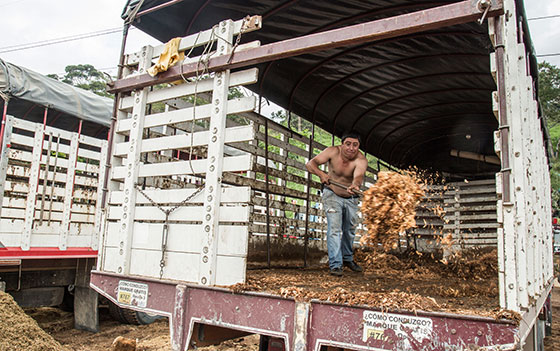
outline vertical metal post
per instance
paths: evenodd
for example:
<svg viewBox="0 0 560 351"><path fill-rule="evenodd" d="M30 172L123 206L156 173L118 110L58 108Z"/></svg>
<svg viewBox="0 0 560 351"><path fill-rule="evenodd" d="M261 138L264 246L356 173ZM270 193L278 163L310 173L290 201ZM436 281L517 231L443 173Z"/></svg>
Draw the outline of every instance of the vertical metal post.
<svg viewBox="0 0 560 351"><path fill-rule="evenodd" d="M227 111L228 92L230 81L230 70L215 72L212 96L212 107L210 121L210 127L205 185L204 208L205 209L202 224L203 231L202 248L199 264L199 283L212 286L218 284L217 273L218 257L220 208L222 189L222 178ZM221 56L231 54L233 37L233 24L231 20L221 21L215 30L219 32L218 36L217 51Z"/></svg>
<svg viewBox="0 0 560 351"><path fill-rule="evenodd" d="M0 130L0 154L2 151L3 145L3 141L5 129L6 119L7 114L8 102L7 100L4 100L3 107L2 120Z"/></svg>
<svg viewBox="0 0 560 351"><path fill-rule="evenodd" d="M59 232L59 249L63 250L67 249L68 238L71 218L75 180L76 168L77 163L82 125L83 121L81 119L80 121L77 133L73 133L70 145L70 152L68 161L65 192L63 210L63 218Z"/></svg>
<svg viewBox="0 0 560 351"><path fill-rule="evenodd" d="M52 132L48 134L48 145L46 158L44 175L43 180L43 186L41 198L40 216L39 221L39 225L42 225L43 221L45 201L47 187L48 179L50 164L50 158L51 154L52 144L53 133ZM54 182L53 185L54 187Z"/></svg>
<svg viewBox="0 0 560 351"><path fill-rule="evenodd" d="M9 152L9 146L11 138L13 126L13 119L11 116L7 116L5 122L5 127L3 123L2 127L4 127L4 134L2 139L0 139L0 218L1 216L5 184L8 166Z"/></svg>
<svg viewBox="0 0 560 351"><path fill-rule="evenodd" d="M43 138L43 133L44 129L42 125L37 124L35 128L32 156L29 178L29 186L26 201L25 218L24 223L23 234L21 238L21 248L24 250L30 250L31 237L33 226L35 211L35 203L36 199L39 175L41 154L42 154Z"/></svg>
<svg viewBox="0 0 560 351"><path fill-rule="evenodd" d="M94 226L95 229L93 233L91 238L90 247L96 251L99 247L99 238L102 232L102 212L104 207L102 206L103 198L104 194L101 187L104 182L107 160L107 155L106 150L108 147L107 141L103 141L101 145L99 165L98 181L96 203L95 209Z"/></svg>
<svg viewBox="0 0 560 351"><path fill-rule="evenodd" d="M509 130L506 95L505 70L505 63L503 29L503 16L498 16L494 18L494 22L496 41L495 49L498 86L499 106L500 141L501 142L502 184L503 188L502 197L504 203L509 204L511 201L510 183L511 169L509 151Z"/></svg>
<svg viewBox="0 0 560 351"><path fill-rule="evenodd" d="M123 189L125 196L122 206L122 211L119 226L118 240L119 244L119 255L117 259L117 273L122 274L128 274L130 270L135 212L136 206L138 176L141 162L141 152L147 100L149 88L144 88L133 93L132 123L129 135L129 143L130 147L127 154L126 163L127 168L125 173ZM153 55L153 47L144 45L140 59L139 68L140 73L144 72L151 66L151 62Z"/></svg>
<svg viewBox="0 0 560 351"><path fill-rule="evenodd" d="M111 161L111 155L113 144L114 135L117 117L118 108L121 96L121 93L116 93L113 104L113 109L110 127L108 133L107 147L105 161L106 159L105 172L103 178L101 204L102 208L105 208L107 199L109 176L111 168L111 163L106 161ZM122 79L125 57L125 50L127 37L130 24L126 22L123 27L123 36L121 41L121 45L117 75L117 79Z"/></svg>
<svg viewBox="0 0 560 351"><path fill-rule="evenodd" d="M270 201L269 196L270 198L269 191L269 168L268 170L269 165L268 144L268 119L266 117L264 127L265 125L265 174L266 208L266 219L267 241L267 265L270 270L271 264L271 255L270 234Z"/></svg>
<svg viewBox="0 0 560 351"><path fill-rule="evenodd" d="M311 172L308 172L307 182L306 203L305 223L304 244L304 267L307 267L307 259L308 247L309 233L308 235L309 227L309 220L310 198L311 180L312 176ZM313 118L312 125L312 130L309 139L309 146L308 161L313 158L313 146L315 126L315 121Z"/></svg>

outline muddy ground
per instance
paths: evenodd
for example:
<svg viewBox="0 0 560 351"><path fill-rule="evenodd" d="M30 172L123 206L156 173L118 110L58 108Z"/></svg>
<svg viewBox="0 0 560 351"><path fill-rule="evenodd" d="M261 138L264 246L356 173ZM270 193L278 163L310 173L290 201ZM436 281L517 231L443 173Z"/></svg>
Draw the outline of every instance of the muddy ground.
<svg viewBox="0 0 560 351"><path fill-rule="evenodd" d="M273 269L250 269L247 273L247 282L230 288L237 291L265 291L287 297L293 297L299 300L319 299L334 302L384 307L388 310L397 309L442 311L482 315L503 318L508 316L498 309L497 292L497 258L494 251L475 251L445 262L415 253L403 256L360 251L355 255L356 259L366 270L362 273L356 273L345 270L343 278L330 276L326 267L291 269L278 267ZM0 329L0 334L17 338L34 330L26 339L48 341L51 335L66 351L92 351L111 350L111 344L119 336L137 341L137 351L171 350L169 336L169 327L167 319L162 319L153 324L145 326L126 325L112 320L106 307L100 308L100 332L92 333L73 329L73 314L56 308L27 309L25 314L7 294L0 295L0 319L9 315L13 325L4 323L5 328ZM546 351L560 350L560 285L553 290L553 336L546 341ZM258 350L258 336L249 336L223 343L222 345L198 349L224 351L243 351ZM47 350L39 346L32 350ZM44 329L48 335L42 335ZM9 350L21 350L16 347ZM510 319L516 315L509 314ZM6 344L13 346L14 342ZM57 345L55 349L62 349ZM35 321L26 316L31 316Z"/></svg>
<svg viewBox="0 0 560 351"><path fill-rule="evenodd" d="M28 314L37 320L40 326L58 341L68 351L108 351L114 339L119 336L138 340L138 351L166 351L170 350L168 322L164 319L151 325L141 326L124 325L114 321L110 317L107 309L101 309L100 322L100 333L93 333L72 329L73 319L72 314L53 308L43 308L27 310ZM545 340L545 351L560 351L560 287L556 287L553 291L553 327L552 325L553 335ZM232 351L249 351L258 350L258 336L250 336L226 342L219 346L198 349L201 350Z"/></svg>

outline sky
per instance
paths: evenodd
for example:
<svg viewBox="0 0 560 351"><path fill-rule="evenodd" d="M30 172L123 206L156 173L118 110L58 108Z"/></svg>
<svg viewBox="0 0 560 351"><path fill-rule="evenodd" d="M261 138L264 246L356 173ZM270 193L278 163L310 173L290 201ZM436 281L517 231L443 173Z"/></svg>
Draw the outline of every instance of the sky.
<svg viewBox="0 0 560 351"><path fill-rule="evenodd" d="M0 0L0 12L2 18L0 22L0 58L4 60L33 70L43 74L62 74L66 65L79 64L90 64L103 71L115 75L121 43L123 22L120 16L127 0ZM532 36L537 55L550 54L559 54L559 55L539 59L539 61L546 60L560 68L560 16L554 18L529 21ZM560 0L525 0L528 19L547 16L560 15ZM144 44L155 45L160 43L137 29L132 29L129 35L126 49L128 53L138 51ZM52 45L42 45L45 41L70 37L88 33L96 35L86 39L70 41ZM35 44L40 46L33 48L8 52L8 50L19 49L14 45ZM107 30L114 30L112 34L98 35Z"/></svg>

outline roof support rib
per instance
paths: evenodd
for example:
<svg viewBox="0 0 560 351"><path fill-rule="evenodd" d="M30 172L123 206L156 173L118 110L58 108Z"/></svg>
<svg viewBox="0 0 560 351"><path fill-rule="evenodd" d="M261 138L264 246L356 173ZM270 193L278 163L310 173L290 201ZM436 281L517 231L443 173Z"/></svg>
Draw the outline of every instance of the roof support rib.
<svg viewBox="0 0 560 351"><path fill-rule="evenodd" d="M460 2L369 22L337 29L290 39L235 53L232 57L224 55L209 59L208 69L212 71L237 68L322 50L348 45L354 45L448 26L471 22L481 17L482 13L478 6L478 0L466 0ZM130 77L116 81L110 89L113 93L138 89L154 84L170 82L176 80L181 76L188 77L195 75L197 68L197 63L189 63L172 67L168 71L153 78L147 74ZM503 5L502 0L493 0L487 16L495 16L503 13Z"/></svg>

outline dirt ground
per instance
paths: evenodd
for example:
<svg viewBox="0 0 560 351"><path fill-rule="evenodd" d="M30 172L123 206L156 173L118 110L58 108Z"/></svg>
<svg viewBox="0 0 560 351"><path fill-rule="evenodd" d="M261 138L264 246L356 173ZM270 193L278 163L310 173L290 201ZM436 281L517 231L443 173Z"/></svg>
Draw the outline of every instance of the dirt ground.
<svg viewBox="0 0 560 351"><path fill-rule="evenodd" d="M104 351L111 350L111 346L116 337L120 336L137 341L137 351L171 351L168 319L162 319L150 325L139 326L122 324L113 320L110 316L107 308L100 308L100 332L94 333L73 329L73 314L56 308L38 308L25 310L28 314L36 320L40 326L64 347L64 351ZM225 342L220 346L198 348L198 350L211 351L209 350L224 351L254 351L258 350L259 337L255 335Z"/></svg>
<svg viewBox="0 0 560 351"><path fill-rule="evenodd" d="M486 316L515 318L514 314L506 315L497 308L497 278L495 252L479 252L471 256L467 255L450 259L446 262L417 254L400 257L388 254L362 252L356 253L356 259L366 270L362 273L354 273L346 269L342 278L329 275L326 267L299 269L278 268L269 270L261 269L248 270L246 283L231 288L240 291L265 291L301 300L320 299L339 303L364 304L385 307L389 309L402 308L412 310L448 311L460 313L473 313ZM92 351L111 350L111 343L119 336L137 341L137 351L157 351L170 350L169 327L167 319L162 319L150 325L140 326L121 324L111 319L107 307L100 309L100 332L92 333L73 329L73 314L54 308L28 309L24 311L37 322L39 327L49 334L41 337L52 336L62 347L64 351ZM553 290L552 302L553 308L553 336L546 340L546 351L560 350L560 285ZM258 336L248 336L226 342L221 345L198 349L208 351L258 351ZM16 312L19 307L15 306L4 296L3 301Z"/></svg>
<svg viewBox="0 0 560 351"><path fill-rule="evenodd" d="M137 339L137 351L166 351L171 350L169 339L169 332L167 319L163 319L147 326L140 326L124 325L114 321L110 318L107 309L101 309L100 322L100 333L92 333L84 331L79 331L72 328L73 320L72 314L53 308L27 309L28 314L37 320L40 326L52 336L68 351L102 351L110 350L111 343L117 336L121 336L132 339ZM560 351L560 287L556 287L553 291L552 303L553 307L553 335L545 340L545 351ZM243 338L226 342L218 346L198 349L208 351L212 350L221 351L258 351L258 336L248 336Z"/></svg>

